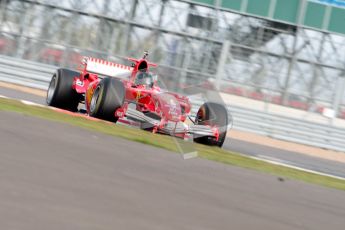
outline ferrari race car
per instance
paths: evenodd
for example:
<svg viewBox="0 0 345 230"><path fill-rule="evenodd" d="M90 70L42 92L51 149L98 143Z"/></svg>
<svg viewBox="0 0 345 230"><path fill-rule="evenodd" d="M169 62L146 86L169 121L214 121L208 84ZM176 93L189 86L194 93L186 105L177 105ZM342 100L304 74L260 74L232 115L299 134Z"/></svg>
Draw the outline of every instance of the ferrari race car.
<svg viewBox="0 0 345 230"><path fill-rule="evenodd" d="M191 117L191 103L187 97L179 94L166 91L159 87L157 81L157 76L150 71L150 67L156 67L157 65L147 60L147 51L141 59L128 58L132 65L128 66L89 57L84 57L81 63L81 67L80 72L60 68L53 75L47 91L47 96L46 100L48 105L74 112L78 112L79 103L85 104L84 112L89 116L113 122L120 120L136 122L140 128L155 133L161 133L183 138L192 137L195 142L207 145L212 145L221 147L226 137L228 122L228 117L226 107L220 104L212 102L205 102L199 109L193 120ZM193 122L185 122L188 117Z"/></svg>

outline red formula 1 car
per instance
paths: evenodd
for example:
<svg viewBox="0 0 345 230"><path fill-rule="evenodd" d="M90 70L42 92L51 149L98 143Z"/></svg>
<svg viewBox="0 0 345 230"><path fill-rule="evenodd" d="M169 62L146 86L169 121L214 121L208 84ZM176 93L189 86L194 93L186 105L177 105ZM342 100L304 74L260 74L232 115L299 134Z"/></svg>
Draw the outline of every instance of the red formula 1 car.
<svg viewBox="0 0 345 230"><path fill-rule="evenodd" d="M182 95L166 91L160 88L157 83L157 76L150 71L150 67L156 67L157 65L147 61L147 52L142 59L127 58L132 62L132 66L128 66L93 58L84 58L82 62L82 68L80 72L64 69L58 69L52 77L47 93L47 103L48 105L75 112L77 112L79 103L85 104L85 111L90 116L106 120L115 122L119 119L135 122L143 129L156 133L162 133L184 138L192 136L194 141L200 143L208 145L213 145L221 147L226 137L228 121L228 117L226 108L220 104L212 102L206 102L199 109L194 119L189 126L185 121L190 116L191 110L191 104L188 98Z"/></svg>

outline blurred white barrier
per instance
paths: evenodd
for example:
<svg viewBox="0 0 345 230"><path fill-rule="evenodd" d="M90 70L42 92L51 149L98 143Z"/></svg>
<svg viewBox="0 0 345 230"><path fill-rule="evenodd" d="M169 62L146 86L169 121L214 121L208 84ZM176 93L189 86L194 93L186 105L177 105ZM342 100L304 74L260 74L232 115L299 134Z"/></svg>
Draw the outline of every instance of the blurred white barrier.
<svg viewBox="0 0 345 230"><path fill-rule="evenodd" d="M238 106L228 105L228 109L234 119L233 124L234 129L247 131L279 139L333 150L345 152L345 129L294 118L271 114L257 110L245 108ZM51 77L57 67L49 65L14 58L0 55L0 81L13 83L46 90ZM199 99L193 99L193 112L195 112L203 102Z"/></svg>
<svg viewBox="0 0 345 230"><path fill-rule="evenodd" d="M35 62L18 59L6 56L0 55L0 80L6 82L23 85L44 90L48 88L48 84L51 78L52 74L57 68L57 67L50 65L43 64Z"/></svg>

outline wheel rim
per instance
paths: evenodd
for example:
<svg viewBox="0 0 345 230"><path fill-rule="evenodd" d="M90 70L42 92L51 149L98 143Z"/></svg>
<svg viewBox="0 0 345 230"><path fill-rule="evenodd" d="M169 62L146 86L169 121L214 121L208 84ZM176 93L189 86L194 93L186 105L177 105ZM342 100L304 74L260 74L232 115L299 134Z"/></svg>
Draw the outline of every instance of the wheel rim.
<svg viewBox="0 0 345 230"><path fill-rule="evenodd" d="M53 97L55 92L56 86L56 75L54 74L51 81L49 85L47 96L47 103L50 104L51 104L52 100Z"/></svg>
<svg viewBox="0 0 345 230"><path fill-rule="evenodd" d="M95 90L90 103L90 110L92 114L95 110L98 102L99 96L100 87L98 86Z"/></svg>

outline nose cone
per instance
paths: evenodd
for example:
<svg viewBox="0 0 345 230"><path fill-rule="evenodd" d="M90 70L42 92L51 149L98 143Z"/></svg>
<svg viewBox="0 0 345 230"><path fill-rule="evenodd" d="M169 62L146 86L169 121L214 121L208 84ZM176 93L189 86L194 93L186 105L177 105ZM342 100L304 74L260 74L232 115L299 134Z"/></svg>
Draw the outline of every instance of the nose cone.
<svg viewBox="0 0 345 230"><path fill-rule="evenodd" d="M157 95L161 106L161 110L165 119L176 122L180 121L181 113L181 107L178 101L174 96L167 93L164 93Z"/></svg>

